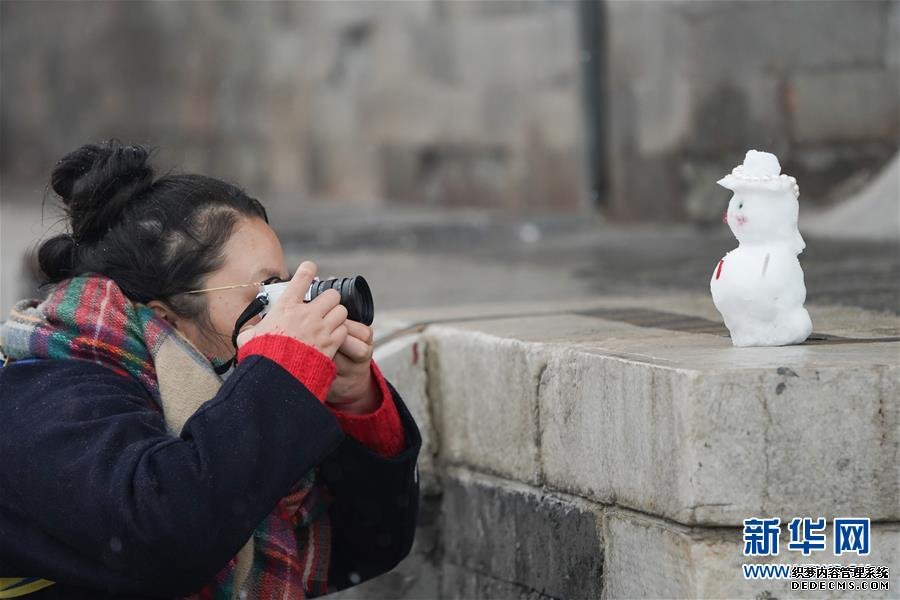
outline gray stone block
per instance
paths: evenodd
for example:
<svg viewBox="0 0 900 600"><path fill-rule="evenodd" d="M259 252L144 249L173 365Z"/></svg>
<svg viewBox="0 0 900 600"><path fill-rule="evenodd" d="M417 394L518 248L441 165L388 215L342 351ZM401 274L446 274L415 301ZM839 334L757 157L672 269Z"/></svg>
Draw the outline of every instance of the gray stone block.
<svg viewBox="0 0 900 600"><path fill-rule="evenodd" d="M502 581L516 582L517 586L556 598L596 598L600 596L603 556L603 546L599 531L599 513L597 507L579 499L566 498L505 480L473 474L461 469L451 469L443 483L442 530L444 538L444 562Z"/></svg>
<svg viewBox="0 0 900 600"><path fill-rule="evenodd" d="M765 353L743 354L743 362L717 372L699 367L687 370L666 365L661 354L652 360L561 351L547 365L541 390L541 455L545 482L556 488L666 516L682 523L737 525L750 514L787 516L793 512L830 517L859 512L875 519L898 520L898 405L896 392L899 369L888 364L842 368L804 361L806 366L777 367L779 353L787 360L792 350L768 348L769 367L755 361ZM879 360L891 361L889 346Z"/></svg>
<svg viewBox="0 0 900 600"><path fill-rule="evenodd" d="M457 19L454 23L454 45L458 54L458 72L464 85L479 89L491 82L515 83L530 88L548 85L562 77L577 74L579 52L576 15L577 3L557 3L538 10L531 10L492 19Z"/></svg>
<svg viewBox="0 0 900 600"><path fill-rule="evenodd" d="M428 20L409 24L412 43L416 50L411 58L416 70L416 74L424 80L450 85L455 85L459 83L457 56L451 24L441 20Z"/></svg>
<svg viewBox="0 0 900 600"><path fill-rule="evenodd" d="M524 176L511 168L507 146L500 144L464 144L426 143L419 145L386 145L379 150L379 166L385 194L389 199L403 202L445 206L498 206L506 202L511 191L510 181L517 181L517 188Z"/></svg>
<svg viewBox="0 0 900 600"><path fill-rule="evenodd" d="M464 19L479 19L484 17L495 18L525 13L533 13L542 8L540 3L529 0L480 0L476 2L460 2L456 0L437 0L435 4L436 10L441 16L455 20Z"/></svg>
<svg viewBox="0 0 900 600"><path fill-rule="evenodd" d="M877 598L895 597L900 578L896 568L900 555L900 524L873 524L870 533L871 555L862 557L847 553L835 558L832 552L831 519L826 524L826 550L812 553L805 558L801 552L786 549L789 539L786 524L782 522L778 556L765 557L743 557L743 528L689 528L629 511L612 509L605 516L606 559L604 565L604 586L602 598L736 598L825 597L820 591L792 591L788 580L748 580L744 578L742 564L794 564L884 565L890 568L890 591L827 591L827 598L854 598L862 596Z"/></svg>
<svg viewBox="0 0 900 600"><path fill-rule="evenodd" d="M837 0L826 2L738 2L724 3L709 0L698 2L670 2L646 3L670 20L688 22L690 35L683 50L702 60L703 69L714 77L728 74L737 69L764 69L828 68L879 63L883 56L885 14L889 1L859 2L852 0Z"/></svg>
<svg viewBox="0 0 900 600"><path fill-rule="evenodd" d="M900 2L889 2L885 24L886 24L885 59L885 65L889 68L895 69L900 68Z"/></svg>
<svg viewBox="0 0 900 600"><path fill-rule="evenodd" d="M367 89L359 100L359 133L365 140L371 140L379 146L395 145L422 146L429 144L454 143L476 141L482 138L481 96L478 90L469 87L441 85L424 80L412 80L407 78L388 87Z"/></svg>
<svg viewBox="0 0 900 600"><path fill-rule="evenodd" d="M900 70L877 67L865 68L858 67L851 69L832 69L825 71L800 71L789 81L794 95L793 128L795 140L802 143L831 142L849 142L870 139L896 144L900 125L900 85Z"/></svg>
<svg viewBox="0 0 900 600"><path fill-rule="evenodd" d="M687 329L674 331L616 321L614 308L584 313L471 321L430 327L423 334L429 345L429 395L434 403L435 426L441 439L441 460L449 464L466 465L528 483L538 483L603 502L615 503L689 524L738 525L749 514L788 516L794 512L829 517L858 512L877 520L900 520L898 461L900 453L900 368L897 364L896 341L870 341L875 323L838 309L814 312L814 321L849 339L862 334L857 343L830 343L772 348L735 348L719 333L691 333L695 320L707 327L715 322L688 316L694 308L680 314L639 308L652 299L628 301L628 309L658 324L683 322Z"/></svg>
<svg viewBox="0 0 900 600"><path fill-rule="evenodd" d="M562 351L552 358L544 375L541 392L541 454L544 477L548 485L609 503L618 502L655 512L671 513L678 501L683 471L680 448L684 446L678 409L683 392L678 383L678 374L649 365L571 351Z"/></svg>
<svg viewBox="0 0 900 600"><path fill-rule="evenodd" d="M426 365L428 348L421 335L411 335L395 339L376 348L373 357L385 376L400 394L416 422L422 437L422 445L418 460L420 475L420 488L423 493L438 493L438 481L435 475L434 458L438 450L436 436L432 421L431 409L427 391L427 380Z"/></svg>
<svg viewBox="0 0 900 600"><path fill-rule="evenodd" d="M451 463L461 463L530 483L539 483L538 458L537 392L546 358L531 345L435 325L424 334L428 346L429 397L440 399L434 408L435 424L441 438L440 449L442 460Z"/></svg>
<svg viewBox="0 0 900 600"><path fill-rule="evenodd" d="M691 2L605 2L607 16L609 93L606 99L609 195L612 215L620 219L705 220L705 212L697 216L696 203L704 189L677 175L686 162L719 160L723 171L733 164L727 156L741 157L748 148L763 146L791 164L817 156L826 144L840 144L844 173L834 178L835 169L822 165L806 176L808 193L816 183L825 195L841 179L871 163L866 146L896 146L898 126L897 21L896 2ZM879 70L884 78L876 81L865 73Z"/></svg>

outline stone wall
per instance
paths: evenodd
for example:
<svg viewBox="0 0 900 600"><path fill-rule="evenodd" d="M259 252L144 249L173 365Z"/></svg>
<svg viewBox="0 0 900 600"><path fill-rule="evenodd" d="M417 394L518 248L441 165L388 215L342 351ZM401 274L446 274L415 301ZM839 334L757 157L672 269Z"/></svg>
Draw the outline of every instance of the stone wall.
<svg viewBox="0 0 900 600"><path fill-rule="evenodd" d="M380 344L375 357L411 409L424 438L419 463L423 506L418 537L410 556L388 574L338 594L335 598L524 598L533 599L859 597L859 590L796 592L788 580L747 580L741 564L856 564L889 566L892 589L900 583L900 479L896 476L900 444L900 367L896 363L898 323L891 315L827 307L809 307L821 341L779 348L733 348L709 300L697 295L646 297L616 298L512 306L505 317L477 317L479 307L460 308L448 318L446 310L381 313L378 339L414 325L421 330ZM831 525L836 517L870 517L871 555L833 555ZM743 519L781 518L780 554L765 557L743 556ZM827 518L827 550L805 555L788 549L788 524L793 517ZM866 597L890 598L893 590L865 591Z"/></svg>
<svg viewBox="0 0 900 600"><path fill-rule="evenodd" d="M0 167L6 180L45 179L55 159L82 143L111 136L155 143L165 163L234 180L281 209L320 199L370 204L393 203L451 207L479 207L511 214L579 209L583 196L577 17L575 2L511 1L489 2L422 1L258 2L27 2L9 0L2 3L2 130Z"/></svg>
<svg viewBox="0 0 900 600"><path fill-rule="evenodd" d="M802 203L826 204L840 198L874 174L897 151L900 110L900 1L787 2L764 0L734 2L672 0L606 3L606 29L597 34L607 38L608 60L597 65L595 73L607 78L604 139L608 156L609 212L623 218L718 220L728 197L714 182L741 161L747 148L765 149L777 153L785 170L799 179Z"/></svg>
<svg viewBox="0 0 900 600"><path fill-rule="evenodd" d="M802 201L821 205L846 196L885 163L898 146L900 55L900 3L896 0L809 2L680 0L601 3L595 0L166 2L8 1L0 2L0 95L0 173L5 181L44 181L55 159L83 142L113 136L158 144L162 162L235 180L278 209L291 209L315 201L483 208L511 216L539 212L575 212L598 204L615 218L708 221L720 216L725 193L713 183L752 147L775 151L801 183Z"/></svg>

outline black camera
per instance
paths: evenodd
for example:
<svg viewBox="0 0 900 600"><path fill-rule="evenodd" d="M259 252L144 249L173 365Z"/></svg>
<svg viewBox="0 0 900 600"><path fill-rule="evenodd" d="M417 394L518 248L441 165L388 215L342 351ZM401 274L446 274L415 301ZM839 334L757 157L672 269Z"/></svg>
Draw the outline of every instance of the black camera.
<svg viewBox="0 0 900 600"><path fill-rule="evenodd" d="M361 275L357 276L324 280L313 280L304 298L304 302L309 302L328 289L337 289L341 294L340 302L347 310L349 319L369 325L374 321L374 309L373 300L370 289L365 279ZM290 282L280 282L262 286L262 290L256 297L265 304L258 314L265 315Z"/></svg>
<svg viewBox="0 0 900 600"><path fill-rule="evenodd" d="M304 298L304 302L309 302L327 289L337 289L341 294L340 302L347 310L349 319L360 322L366 325L371 325L374 319L374 304L370 289L365 279L358 275L353 277L323 280L315 279L311 284ZM232 334L232 344L237 349L237 338L243 326L254 317L258 315L265 315L273 304L282 293L289 282L282 282L264 285L258 295L247 307L238 318ZM221 376L228 371L232 364L237 362L235 357L214 369Z"/></svg>

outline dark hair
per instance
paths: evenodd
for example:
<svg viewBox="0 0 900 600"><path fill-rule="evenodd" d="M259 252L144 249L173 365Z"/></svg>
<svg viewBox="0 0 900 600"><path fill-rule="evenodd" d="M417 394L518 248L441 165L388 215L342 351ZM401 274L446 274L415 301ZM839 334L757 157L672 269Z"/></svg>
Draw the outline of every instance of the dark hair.
<svg viewBox="0 0 900 600"><path fill-rule="evenodd" d="M170 174L154 179L154 172L148 161L152 151L141 145L126 146L114 139L98 145L88 144L66 155L56 164L51 177L51 188L62 198L71 233L58 235L43 242L38 252L38 262L48 284L91 271L112 278L130 300L145 303L152 299L164 300L182 317L193 318L206 316L204 294L186 295L181 293L202 287L204 277L221 267L224 260L223 249L240 217L257 217L269 222L264 207L238 187L211 177L191 174Z"/></svg>

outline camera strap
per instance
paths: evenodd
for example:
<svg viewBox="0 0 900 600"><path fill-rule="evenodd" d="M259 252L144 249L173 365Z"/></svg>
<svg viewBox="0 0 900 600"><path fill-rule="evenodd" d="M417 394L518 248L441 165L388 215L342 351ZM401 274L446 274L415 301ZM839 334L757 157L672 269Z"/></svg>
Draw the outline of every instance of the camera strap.
<svg viewBox="0 0 900 600"><path fill-rule="evenodd" d="M240 315L237 320L232 335L232 343L235 349L237 349L237 337L244 325L251 319L260 313L268 303L267 298L257 296ZM216 373L221 375L228 371L232 365L237 363L236 353L232 359L225 363L214 368Z"/></svg>

